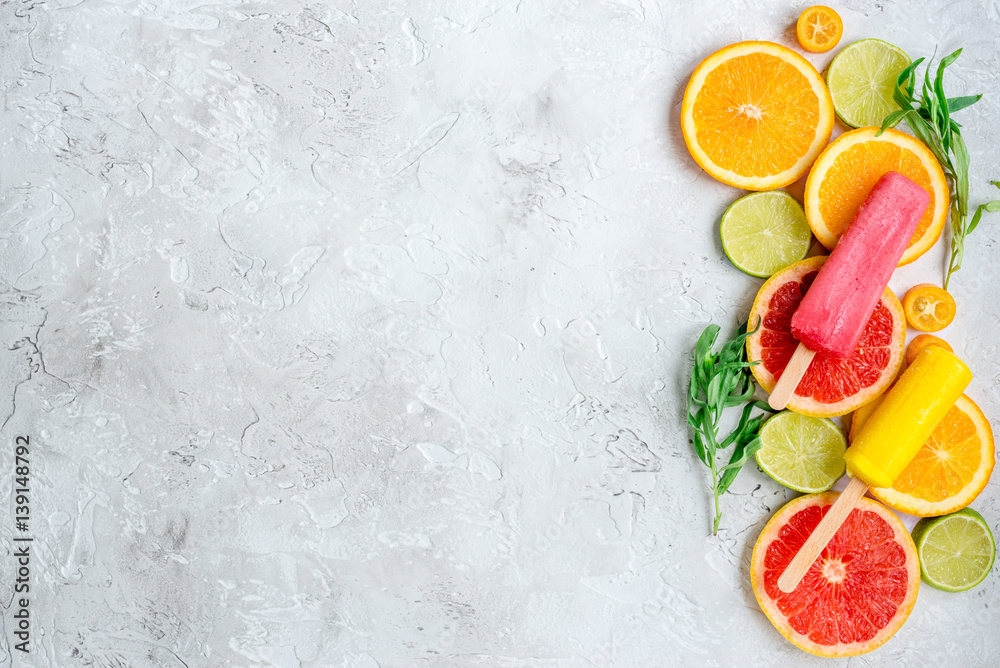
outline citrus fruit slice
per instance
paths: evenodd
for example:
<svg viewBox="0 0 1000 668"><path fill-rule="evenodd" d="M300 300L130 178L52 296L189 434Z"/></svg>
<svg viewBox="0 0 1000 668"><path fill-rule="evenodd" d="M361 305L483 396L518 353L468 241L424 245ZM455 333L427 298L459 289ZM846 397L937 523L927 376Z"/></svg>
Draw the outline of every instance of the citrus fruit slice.
<svg viewBox="0 0 1000 668"><path fill-rule="evenodd" d="M900 520L890 509L863 497L792 593L783 593L776 581L839 494L829 492L798 497L782 507L765 526L754 547L751 559L751 583L758 603L773 625L793 644L813 654L829 657L852 656L872 651L887 641L905 622L916 600L920 579L917 552L913 541Z"/></svg>
<svg viewBox="0 0 1000 668"><path fill-rule="evenodd" d="M804 258L810 247L812 235L801 206L792 196L783 191L770 191L750 194L739 199L730 206L722 216L720 231L724 252L738 269L756 277L767 277L797 261Z"/></svg>
<svg viewBox="0 0 1000 668"><path fill-rule="evenodd" d="M935 332L945 328L953 321L956 313L956 304L954 299L946 290L929 283L924 283L915 286L908 291L903 300L904 311L909 325L922 332Z"/></svg>
<svg viewBox="0 0 1000 668"><path fill-rule="evenodd" d="M808 52L817 53L827 52L836 46L839 42L843 32L843 23L838 13L829 7L819 5L810 7L801 13L796 24L796 35L799 45Z"/></svg>
<svg viewBox="0 0 1000 668"><path fill-rule="evenodd" d="M788 408L802 414L823 417L843 415L865 404L883 392L896 376L903 359L906 326L901 304L887 287L876 306L854 354L847 358L835 357L821 352L817 353L788 403ZM777 273L765 282L758 293L749 316L750 329L761 323L759 330L746 340L749 361L760 361L750 369L765 392L771 392L798 344L790 329L791 317L827 257L820 256L805 259Z"/></svg>
<svg viewBox="0 0 1000 668"><path fill-rule="evenodd" d="M917 139L900 131L889 129L877 138L878 128L869 127L846 132L829 145L817 159L808 176L804 193L804 207L809 224L814 234L828 249L832 249L842 233L853 220L858 210L879 179L888 171L896 171L915 181L930 193L930 203L900 261L900 266L912 262L929 249L941 235L949 207L949 190L941 167L929 149Z"/></svg>
<svg viewBox="0 0 1000 668"><path fill-rule="evenodd" d="M847 441L840 429L829 419L806 416L789 411L784 411L769 418L759 432L762 446L756 453L757 462L763 471L778 483L797 491L805 493L827 491L845 472L844 452L847 446Z"/></svg>
<svg viewBox="0 0 1000 668"><path fill-rule="evenodd" d="M979 495L988 482L995 465L995 448L992 430L989 422L979 407L967 395L962 395L937 426L929 439L896 480L891 488L871 488L871 493L882 502L899 511L922 517L942 515L965 507ZM856 411L852 420L850 435L852 441L864 423L881 402L881 396Z"/></svg>
<svg viewBox="0 0 1000 668"><path fill-rule="evenodd" d="M835 115L826 85L814 67L800 55L788 48L771 42L750 41L732 44L710 55L694 70L684 94L681 112L682 133L692 157L710 175L727 184L750 190L770 190L790 184L803 175L829 140Z"/></svg>
<svg viewBox="0 0 1000 668"><path fill-rule="evenodd" d="M932 587L952 592L965 591L974 587L983 581L990 571L994 562L996 551L995 540L987 523L979 513L969 508L941 517L921 519L914 528L912 536L918 550L922 579Z"/></svg>
<svg viewBox="0 0 1000 668"><path fill-rule="evenodd" d="M952 353L954 349L944 340L936 336L929 334L920 334L913 338L907 346L905 350L905 361L907 365L911 364L918 354L925 348L932 345L942 347Z"/></svg>
<svg viewBox="0 0 1000 668"><path fill-rule="evenodd" d="M844 124L852 128L881 125L886 116L898 109L893 97L898 74L910 64L911 60L905 52L893 45L878 39L866 39L854 43L841 50L829 65L826 74L826 80L837 115Z"/></svg>

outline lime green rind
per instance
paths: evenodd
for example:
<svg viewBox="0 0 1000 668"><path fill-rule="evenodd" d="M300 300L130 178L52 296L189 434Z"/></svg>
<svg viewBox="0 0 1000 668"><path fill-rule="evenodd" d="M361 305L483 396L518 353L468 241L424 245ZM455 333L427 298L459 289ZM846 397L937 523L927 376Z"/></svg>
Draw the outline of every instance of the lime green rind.
<svg viewBox="0 0 1000 668"><path fill-rule="evenodd" d="M900 48L878 39L865 39L851 44L840 51L827 70L825 79L833 101L836 115L844 125L854 128L880 125L886 116L898 108L893 98L897 74L912 62L908 55Z"/></svg>
<svg viewBox="0 0 1000 668"><path fill-rule="evenodd" d="M981 515L970 507L948 515L920 520L913 529L912 536L917 547L921 568L921 578L931 587L950 592L966 591L980 584L990 572L996 556L996 543L989 526Z"/></svg>
<svg viewBox="0 0 1000 668"><path fill-rule="evenodd" d="M843 455L847 447L847 441L842 431L829 419L805 416L788 410L773 416L763 425L759 434L763 445L756 454L757 463L766 474L780 484L802 493L815 493L829 490L845 472L846 468Z"/></svg>
<svg viewBox="0 0 1000 668"><path fill-rule="evenodd" d="M735 267L752 276L765 278L804 258L811 244L811 233L801 205L786 192L778 190L753 193L737 200L724 212L720 225L720 232L724 252Z"/></svg>

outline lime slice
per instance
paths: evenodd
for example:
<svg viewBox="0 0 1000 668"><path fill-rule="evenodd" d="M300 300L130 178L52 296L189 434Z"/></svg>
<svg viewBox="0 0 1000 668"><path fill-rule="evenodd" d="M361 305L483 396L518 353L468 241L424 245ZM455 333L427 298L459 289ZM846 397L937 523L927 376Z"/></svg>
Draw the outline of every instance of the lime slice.
<svg viewBox="0 0 1000 668"><path fill-rule="evenodd" d="M911 60L900 48L878 39L866 39L854 43L841 50L831 63L826 74L827 83L837 115L845 125L854 128L881 125L886 116L898 109L893 97L897 75L910 64Z"/></svg>
<svg viewBox="0 0 1000 668"><path fill-rule="evenodd" d="M973 588L985 579L993 564L996 551L994 538L988 525L980 514L969 507L957 512L939 517L921 519L914 528L912 535L917 548L920 561L922 579L930 586L947 591L963 591Z"/></svg>
<svg viewBox="0 0 1000 668"><path fill-rule="evenodd" d="M826 491L845 473L844 453L847 446L846 437L830 419L805 416L788 410L774 415L764 424L759 433L762 445L756 454L757 462L767 475L783 485L800 492L811 493Z"/></svg>
<svg viewBox="0 0 1000 668"><path fill-rule="evenodd" d="M749 194L734 202L722 216L720 228L724 252L738 269L756 277L767 277L804 258L810 247L811 232L802 208L796 200L786 192L777 190Z"/></svg>

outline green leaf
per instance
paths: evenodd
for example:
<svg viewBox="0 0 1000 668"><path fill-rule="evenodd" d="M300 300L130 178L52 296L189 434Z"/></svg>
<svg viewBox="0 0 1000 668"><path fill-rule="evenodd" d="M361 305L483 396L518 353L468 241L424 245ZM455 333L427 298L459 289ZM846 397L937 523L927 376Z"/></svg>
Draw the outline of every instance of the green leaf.
<svg viewBox="0 0 1000 668"><path fill-rule="evenodd" d="M707 466L710 466L709 460L707 454L706 449L702 441L702 436L700 432L694 431L693 443L695 451L700 460Z"/></svg>
<svg viewBox="0 0 1000 668"><path fill-rule="evenodd" d="M959 216L963 221L968 211L969 184L968 175L970 160L966 146L960 134L955 134L952 149L954 154L953 169L955 180L955 195L958 205Z"/></svg>
<svg viewBox="0 0 1000 668"><path fill-rule="evenodd" d="M963 49L958 49L939 61L932 83L930 67L937 49L925 68L919 103L915 105L913 94L916 83L918 66L925 60L921 58L913 62L898 75L893 97L900 110L889 114L883 122L882 130L904 120L914 135L930 149L942 167L949 184L951 199L951 253L944 282L947 290L951 276L962 267L966 237L979 226L984 212L997 212L1000 206L990 202L979 206L969 221L969 180L970 158L965 142L961 135L961 125L953 119L953 114L978 102L983 95L970 95L947 98L945 88L945 72L961 55Z"/></svg>
<svg viewBox="0 0 1000 668"><path fill-rule="evenodd" d="M912 62L897 75L896 91L904 101L899 106L904 109L908 109L912 108L914 86L916 77L915 74L916 68L926 59L922 57ZM900 103L899 98L896 103Z"/></svg>
<svg viewBox="0 0 1000 668"><path fill-rule="evenodd" d="M947 99L947 108L950 114L956 112L971 106L980 100L984 96L981 94L977 95L957 97Z"/></svg>
<svg viewBox="0 0 1000 668"><path fill-rule="evenodd" d="M997 210L1000 210L1000 200L986 204L982 204L978 206L965 232L966 235L971 234L975 229L977 227L984 212L989 211L989 204L997 204Z"/></svg>
<svg viewBox="0 0 1000 668"><path fill-rule="evenodd" d="M714 459L717 449L717 445L714 432L715 426L712 422L709 408L705 407L699 410L695 418L698 424L696 432L701 433L704 438L703 443L709 459L709 463Z"/></svg>
<svg viewBox="0 0 1000 668"><path fill-rule="evenodd" d="M719 404L720 400L722 381L722 376L716 375L710 379L706 392L707 402L709 406L715 406Z"/></svg>
<svg viewBox="0 0 1000 668"><path fill-rule="evenodd" d="M743 465L753 457L762 446L761 440L756 436L753 440L734 451L733 456L729 464L723 467L723 473L719 485L719 494L725 493L734 481Z"/></svg>
<svg viewBox="0 0 1000 668"><path fill-rule="evenodd" d="M965 232L966 237L967 236L972 233L977 227L984 212L991 213L995 213L1000 212L1000 200L995 200L990 202L985 203L978 206Z"/></svg>
<svg viewBox="0 0 1000 668"><path fill-rule="evenodd" d="M747 426L747 431L756 434L764 421L777 411L771 408L767 402L763 401L753 401L753 406L760 409L765 412L755 418L751 419Z"/></svg>
<svg viewBox="0 0 1000 668"><path fill-rule="evenodd" d="M939 66L939 76L941 76L941 72L947 67L954 63L962 52L963 48L960 48L955 51L944 58L941 62Z"/></svg>
<svg viewBox="0 0 1000 668"><path fill-rule="evenodd" d="M697 456L711 471L716 513L713 523L713 531L718 529L718 498L729 486L740 468L755 451L752 445L767 413L753 417L754 408L770 412L766 403L752 400L755 389L749 370L753 364L746 360L745 340L761 326L759 322L753 331L743 331L725 342L718 353L712 352L720 330L716 325L709 325L701 334L695 346L694 359L688 391L688 406L687 421L693 432L692 444ZM719 443L718 425L726 408L743 405L738 427ZM732 446L733 452L728 465L720 467L716 459L718 452Z"/></svg>
<svg viewBox="0 0 1000 668"><path fill-rule="evenodd" d="M697 362L711 356L711 351L720 330L719 326L711 324L705 328L697 341L694 355Z"/></svg>
<svg viewBox="0 0 1000 668"><path fill-rule="evenodd" d="M720 445L720 448L725 448L734 442L738 440L745 431L750 420L750 416L754 408L754 403L748 403L744 408L738 425Z"/></svg>
<svg viewBox="0 0 1000 668"><path fill-rule="evenodd" d="M934 105L938 111L938 119L936 125L937 132L941 140L944 154L949 152L952 141L952 130L947 101L943 88L940 84L940 78L943 74L943 71L939 70L939 78L935 83L934 98Z"/></svg>
<svg viewBox="0 0 1000 668"><path fill-rule="evenodd" d="M940 116L939 102L935 94L930 76L930 63L925 70L924 82L922 86L921 101L922 106L930 112L929 120L932 127L936 128L940 127L938 123Z"/></svg>
<svg viewBox="0 0 1000 668"><path fill-rule="evenodd" d="M925 120L914 112L908 112L906 119L907 125L918 139L928 147L945 169L950 167L950 162L942 152L934 132Z"/></svg>
<svg viewBox="0 0 1000 668"><path fill-rule="evenodd" d="M888 115L883 121L879 130L875 136L877 137L884 133L885 130L889 128L893 128L906 116L907 112L906 110L898 110Z"/></svg>

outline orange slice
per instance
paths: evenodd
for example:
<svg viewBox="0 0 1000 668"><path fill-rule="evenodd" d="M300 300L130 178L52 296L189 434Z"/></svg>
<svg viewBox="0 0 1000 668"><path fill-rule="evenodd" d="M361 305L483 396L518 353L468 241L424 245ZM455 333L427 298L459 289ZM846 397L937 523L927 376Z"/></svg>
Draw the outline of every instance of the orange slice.
<svg viewBox="0 0 1000 668"><path fill-rule="evenodd" d="M891 488L872 488L871 493L885 504L899 511L922 517L943 515L962 509L971 503L986 486L995 465L994 440L990 424L978 406L967 395L962 395L956 402L912 461L897 479ZM856 411L852 420L850 435L852 441L866 420L882 401L881 397Z"/></svg>
<svg viewBox="0 0 1000 668"><path fill-rule="evenodd" d="M915 286L908 291L902 302L907 321L912 327L922 332L934 332L939 331L951 324L956 314L956 304L954 299L946 290L929 283L924 283Z"/></svg>
<svg viewBox="0 0 1000 668"><path fill-rule="evenodd" d="M727 184L750 190L769 190L790 184L803 175L829 140L835 116L831 98L824 82L814 67L800 55L778 43L751 41L727 46L706 58L693 72L683 98L681 116L683 137L693 158L710 175Z"/></svg>
<svg viewBox="0 0 1000 668"><path fill-rule="evenodd" d="M827 6L813 6L802 12L796 24L796 35L798 43L804 50L814 53L821 53L829 51L839 43L843 32L843 24L841 18L837 12Z"/></svg>
<svg viewBox="0 0 1000 668"><path fill-rule="evenodd" d="M917 355L925 348L932 345L943 347L950 352L954 352L952 347L947 342L940 338L930 334L920 334L915 337L907 346L905 350L905 361L907 365L912 364Z"/></svg>
<svg viewBox="0 0 1000 668"><path fill-rule="evenodd" d="M897 171L924 187L930 195L930 203L899 264L909 264L931 248L942 233L949 207L949 189L941 167L929 149L917 139L905 133L890 129L877 138L878 127L866 127L846 132L829 145L817 159L808 177L804 194L804 207L809 225L817 238L827 249L832 249L842 233L853 220L858 210L879 179L888 171Z"/></svg>

